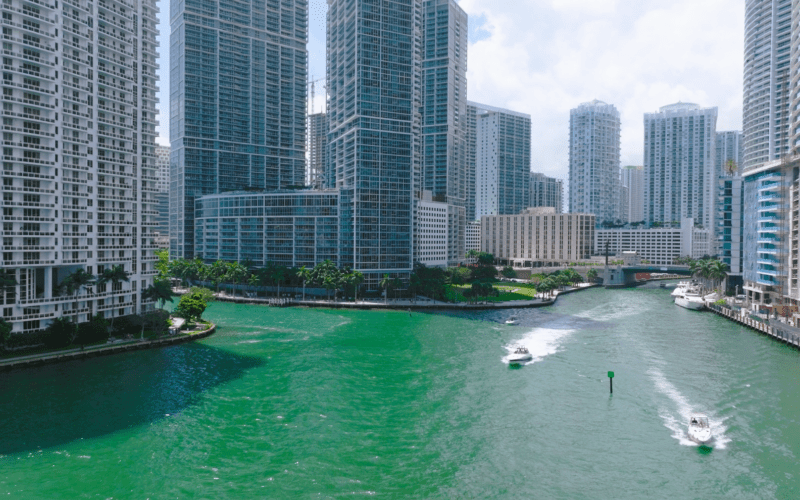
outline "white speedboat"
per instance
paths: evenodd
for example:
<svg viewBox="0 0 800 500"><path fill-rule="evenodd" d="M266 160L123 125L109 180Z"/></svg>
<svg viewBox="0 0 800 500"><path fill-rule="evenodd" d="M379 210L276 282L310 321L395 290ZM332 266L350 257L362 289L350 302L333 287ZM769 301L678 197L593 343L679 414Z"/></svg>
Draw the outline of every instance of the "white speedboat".
<svg viewBox="0 0 800 500"><path fill-rule="evenodd" d="M507 325L518 325L518 321L516 317L512 317L505 321L506 326Z"/></svg>
<svg viewBox="0 0 800 500"><path fill-rule="evenodd" d="M702 310L706 308L705 302L699 292L688 288L683 294L675 297L675 304L682 307L692 310Z"/></svg>
<svg viewBox="0 0 800 500"><path fill-rule="evenodd" d="M517 364L528 361L532 360L532 356L528 350L528 349L522 346L518 346L512 354L508 356L509 364Z"/></svg>
<svg viewBox="0 0 800 500"><path fill-rule="evenodd" d="M696 287L697 283L694 281L683 281L685 282L680 282L676 285L674 290L671 292L671 296L675 297L683 294L689 289Z"/></svg>
<svg viewBox="0 0 800 500"><path fill-rule="evenodd" d="M690 420L688 431L688 435L689 439L699 444L704 445L709 444L713 438L713 437L707 416L701 415L693 415Z"/></svg>

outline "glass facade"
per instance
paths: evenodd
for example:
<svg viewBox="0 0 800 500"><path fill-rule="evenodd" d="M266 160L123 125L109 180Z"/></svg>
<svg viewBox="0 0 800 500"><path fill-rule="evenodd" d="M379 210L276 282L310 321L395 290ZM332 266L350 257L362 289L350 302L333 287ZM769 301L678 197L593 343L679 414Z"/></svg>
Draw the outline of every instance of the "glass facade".
<svg viewBox="0 0 800 500"><path fill-rule="evenodd" d="M210 263L218 260L243 262L248 260L256 266L265 266L270 262L288 267L313 266L325 260L330 260L338 265L339 205L339 192L331 191L275 192L271 193L228 193L201 197L195 200L195 255Z"/></svg>
<svg viewBox="0 0 800 500"><path fill-rule="evenodd" d="M475 111L475 125L474 144L475 156L475 217L479 218L485 215L515 215L527 208L530 202L531 130L531 120L530 115L476 103L470 103L471 109Z"/></svg>
<svg viewBox="0 0 800 500"><path fill-rule="evenodd" d="M194 201L197 196L245 189L274 190L304 184L305 160L308 0L260 0L229 2L213 0L172 1L170 124L171 153L170 204L170 248L172 256L191 258L194 254Z"/></svg>
<svg viewBox="0 0 800 500"><path fill-rule="evenodd" d="M454 0L424 0L423 5L422 91L422 190L430 191L435 202L446 203L452 207L448 230L447 260L452 266L464 260L467 183L466 158L466 108L467 84L466 80L467 58L467 15Z"/></svg>
<svg viewBox="0 0 800 500"><path fill-rule="evenodd" d="M413 267L414 193L419 190L420 155L419 148L420 65L421 4L415 1L330 0L328 4L327 23L327 64L329 143L329 159L336 189L341 189L340 263L365 273L367 286L375 286L384 273L407 279Z"/></svg>
<svg viewBox="0 0 800 500"><path fill-rule="evenodd" d="M768 168L756 173L747 173L744 178L744 207L755 207L755 210L746 210L744 214L744 227L753 229L745 231L743 249L743 270L746 289L762 294L773 292L781 293L784 287L786 278L785 263L788 248L785 216L788 202L786 172L779 165L774 168ZM766 297L753 297L758 300Z"/></svg>

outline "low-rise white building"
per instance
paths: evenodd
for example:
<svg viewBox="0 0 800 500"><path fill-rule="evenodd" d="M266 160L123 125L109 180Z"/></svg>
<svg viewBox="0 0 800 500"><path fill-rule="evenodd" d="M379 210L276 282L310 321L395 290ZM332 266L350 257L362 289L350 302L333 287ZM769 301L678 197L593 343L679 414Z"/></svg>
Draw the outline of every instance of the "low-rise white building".
<svg viewBox="0 0 800 500"><path fill-rule="evenodd" d="M528 208L518 215L492 215L481 217L481 250L493 254L495 258L518 267L538 267L565 264L591 258L594 237L595 216L590 214L558 214L553 207Z"/></svg>
<svg viewBox="0 0 800 500"><path fill-rule="evenodd" d="M445 203L432 201L431 191L424 191L422 199L417 202L417 244L416 261L430 267L446 267L448 263L449 212L453 207Z"/></svg>
<svg viewBox="0 0 800 500"><path fill-rule="evenodd" d="M594 255L605 255L606 251L612 256L622 256L624 252L636 252L641 261L656 265L672 265L675 258L688 256L697 259L710 254L711 248L711 237L708 230L695 228L693 218L684 218L680 228L657 228L647 229L625 228L599 229L595 231Z"/></svg>

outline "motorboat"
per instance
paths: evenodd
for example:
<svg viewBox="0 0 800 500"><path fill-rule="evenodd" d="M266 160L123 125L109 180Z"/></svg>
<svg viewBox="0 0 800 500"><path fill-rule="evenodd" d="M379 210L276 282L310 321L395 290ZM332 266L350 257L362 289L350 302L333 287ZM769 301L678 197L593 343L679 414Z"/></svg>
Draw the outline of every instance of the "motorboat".
<svg viewBox="0 0 800 500"><path fill-rule="evenodd" d="M676 296L674 301L676 305L692 310L703 310L706 306L705 301L699 291L692 289L687 289L680 295Z"/></svg>
<svg viewBox="0 0 800 500"><path fill-rule="evenodd" d="M518 320L516 317L512 317L505 321L506 326L507 325L518 325Z"/></svg>
<svg viewBox="0 0 800 500"><path fill-rule="evenodd" d="M532 360L532 356L528 350L528 349L523 346L518 346L512 354L508 356L509 364L517 364L528 361Z"/></svg>
<svg viewBox="0 0 800 500"><path fill-rule="evenodd" d="M679 282L671 293L671 296L675 297L684 294L688 289L693 288L698 286L698 283L694 281L685 281L683 282Z"/></svg>
<svg viewBox="0 0 800 500"><path fill-rule="evenodd" d="M704 445L709 444L713 438L712 432L709 423L708 418L704 415L693 415L690 420L688 430L688 436L690 440L699 444Z"/></svg>

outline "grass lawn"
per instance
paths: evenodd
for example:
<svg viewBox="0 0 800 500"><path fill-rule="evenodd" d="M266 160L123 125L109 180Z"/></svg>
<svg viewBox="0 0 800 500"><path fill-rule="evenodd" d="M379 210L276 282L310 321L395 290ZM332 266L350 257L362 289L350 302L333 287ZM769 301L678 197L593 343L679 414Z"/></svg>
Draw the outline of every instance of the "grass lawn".
<svg viewBox="0 0 800 500"><path fill-rule="evenodd" d="M522 283L498 283L492 285L500 292L499 296L494 297L482 298L479 300L490 302L501 302L519 300L530 300L535 298L536 290L534 284ZM468 302L472 300L464 296L464 293L471 289L471 285L452 285L448 287L448 298L453 298L458 302Z"/></svg>

